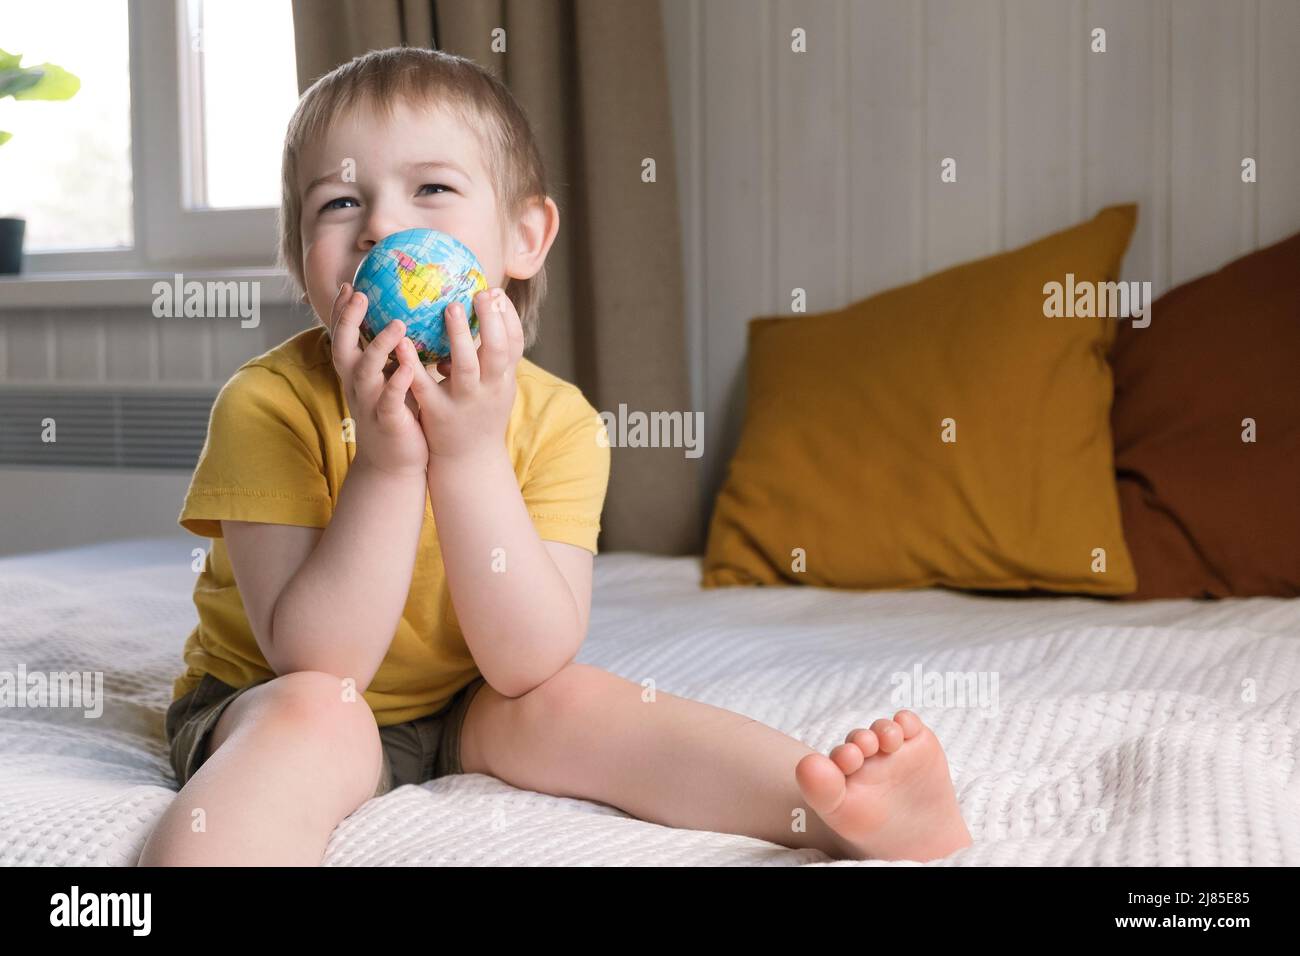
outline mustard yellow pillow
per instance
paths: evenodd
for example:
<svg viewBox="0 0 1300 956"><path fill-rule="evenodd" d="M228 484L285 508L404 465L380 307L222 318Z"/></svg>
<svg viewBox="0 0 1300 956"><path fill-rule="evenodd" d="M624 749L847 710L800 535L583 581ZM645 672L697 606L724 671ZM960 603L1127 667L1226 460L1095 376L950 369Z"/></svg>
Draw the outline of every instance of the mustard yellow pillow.
<svg viewBox="0 0 1300 956"><path fill-rule="evenodd" d="M1106 355L1115 333L1115 318L1045 315L1046 285L1054 281L1082 297L1081 284L1115 281L1136 220L1136 205L1106 208L1090 221L1009 252L958 266L827 314L755 319L749 322L747 408L742 434L712 515L703 567L703 587L790 583L846 588L903 588L939 585L970 589L1044 590L1105 595L1135 591L1136 575L1122 534L1108 423L1113 385Z"/></svg>

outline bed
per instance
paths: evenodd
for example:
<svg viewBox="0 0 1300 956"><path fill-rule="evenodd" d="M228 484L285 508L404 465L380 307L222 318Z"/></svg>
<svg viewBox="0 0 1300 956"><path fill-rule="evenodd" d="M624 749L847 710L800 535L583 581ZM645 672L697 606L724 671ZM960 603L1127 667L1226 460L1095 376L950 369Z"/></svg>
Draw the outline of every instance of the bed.
<svg viewBox="0 0 1300 956"><path fill-rule="evenodd" d="M996 697L981 697L979 707L914 706L944 742L973 846L933 865L1300 865L1300 777L1296 768L1300 713L1300 600L1253 598L1218 602L1166 601L1125 604L1085 598L995 597L939 590L863 593L790 588L700 590L698 558L609 553L598 556L590 633L579 660L759 719L826 752L852 728L894 711L895 674L995 674ZM184 638L194 622L191 536L130 541L0 559L0 671L104 671L105 704L98 720L69 709L0 707L0 864L131 866L176 788L165 753L162 725ZM336 829L328 846L325 865L856 865L735 835L672 829L636 820L607 805L522 791L485 775L463 775L400 788L362 806Z"/></svg>

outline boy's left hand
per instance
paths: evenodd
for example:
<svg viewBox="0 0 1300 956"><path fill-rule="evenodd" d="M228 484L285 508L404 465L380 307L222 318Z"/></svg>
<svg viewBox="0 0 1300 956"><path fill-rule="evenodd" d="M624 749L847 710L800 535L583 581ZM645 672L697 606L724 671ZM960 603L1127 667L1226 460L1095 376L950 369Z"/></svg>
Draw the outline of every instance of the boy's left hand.
<svg viewBox="0 0 1300 956"><path fill-rule="evenodd" d="M449 374L439 383L430 374L416 375L411 388L420 409L420 422L428 444L431 468L436 460L472 458L504 448L505 435L516 393L515 371L523 352L524 336L518 313L502 289L480 292L473 302L479 326L480 342L476 350L465 313L459 302L448 307L444 316L451 352L450 363L439 363L439 369L448 368Z"/></svg>

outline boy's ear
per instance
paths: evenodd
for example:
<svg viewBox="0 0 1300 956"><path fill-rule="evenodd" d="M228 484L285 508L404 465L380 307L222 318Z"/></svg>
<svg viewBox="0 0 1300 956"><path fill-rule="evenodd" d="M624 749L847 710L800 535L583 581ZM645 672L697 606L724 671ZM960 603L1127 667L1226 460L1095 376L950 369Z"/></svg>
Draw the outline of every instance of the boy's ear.
<svg viewBox="0 0 1300 956"><path fill-rule="evenodd" d="M557 204L548 196L529 200L524 211L512 225L508 239L505 272L509 278L524 280L531 278L542 268L547 254L558 232L559 224L559 214Z"/></svg>

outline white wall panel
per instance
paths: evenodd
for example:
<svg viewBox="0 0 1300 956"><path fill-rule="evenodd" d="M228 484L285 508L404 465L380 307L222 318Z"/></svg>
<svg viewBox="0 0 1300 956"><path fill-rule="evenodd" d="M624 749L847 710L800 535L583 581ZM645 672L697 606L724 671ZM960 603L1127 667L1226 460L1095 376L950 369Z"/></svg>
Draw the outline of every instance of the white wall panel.
<svg viewBox="0 0 1300 956"><path fill-rule="evenodd" d="M847 290L841 304L917 278L922 274L924 186L920 173L925 131L921 103L923 77L921 5L885 0L847 3L848 116L848 187L844 204L849 248Z"/></svg>
<svg viewBox="0 0 1300 956"><path fill-rule="evenodd" d="M1255 238L1256 244L1269 245L1296 231L1300 199L1300 4L1294 0L1260 0L1258 73L1257 130L1259 181L1255 187L1258 207L1258 234Z"/></svg>
<svg viewBox="0 0 1300 956"><path fill-rule="evenodd" d="M1108 205L1134 201L1139 203L1138 221L1124 264L1123 279L1163 285L1166 195L1162 168L1167 162L1167 129L1162 117L1167 92L1169 3L1135 3L1130 0L1087 0L1083 22L1090 39L1093 28L1105 29L1106 52L1092 53L1090 43L1084 58L1084 113L1082 135L1084 216Z"/></svg>
<svg viewBox="0 0 1300 956"><path fill-rule="evenodd" d="M1243 139L1242 117L1247 111L1243 63L1248 18L1255 5L1252 1L1227 3L1217 0L1180 0L1172 5L1170 95L1171 99L1170 186L1170 279L1174 285L1211 270L1250 248L1242 239L1255 187L1242 183L1240 162L1250 149Z"/></svg>
<svg viewBox="0 0 1300 956"><path fill-rule="evenodd" d="M924 29L925 94L922 101L926 136L921 172L925 188L923 271L928 273L996 251L1003 228L1000 161L1003 153L1001 103L1001 3L993 2L972 3L967 0L929 0L923 5ZM949 183L940 181L940 162L947 157L956 160L957 181Z"/></svg>

